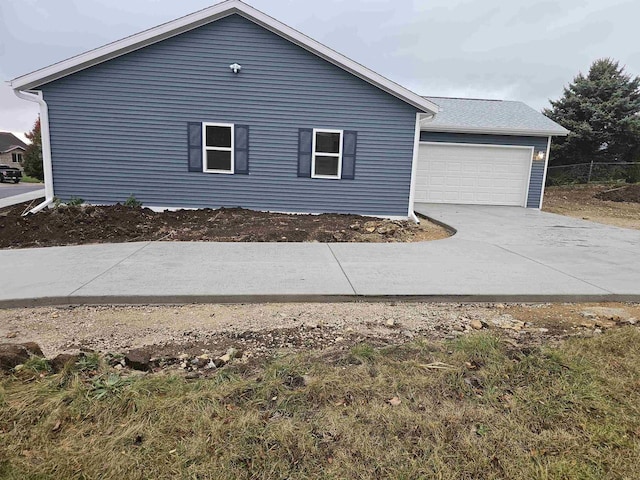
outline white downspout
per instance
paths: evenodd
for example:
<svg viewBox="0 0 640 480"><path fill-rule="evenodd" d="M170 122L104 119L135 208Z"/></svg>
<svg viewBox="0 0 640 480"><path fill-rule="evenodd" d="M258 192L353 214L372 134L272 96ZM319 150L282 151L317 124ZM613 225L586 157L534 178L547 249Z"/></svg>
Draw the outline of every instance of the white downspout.
<svg viewBox="0 0 640 480"><path fill-rule="evenodd" d="M408 217L409 219L419 225L420 221L414 211L415 184L416 180L417 166L419 153L420 139L421 124L423 120L430 120L434 118L436 114L435 113L428 116L426 114L416 113L416 122L414 136L414 142L411 177L409 202Z"/></svg>
<svg viewBox="0 0 640 480"><path fill-rule="evenodd" d="M40 107L40 119L41 135L44 179L45 183L45 200L27 213L36 213L53 203L54 197L50 139L48 107L42 96L42 92L29 92L14 90L14 93L20 98L29 101L38 103Z"/></svg>

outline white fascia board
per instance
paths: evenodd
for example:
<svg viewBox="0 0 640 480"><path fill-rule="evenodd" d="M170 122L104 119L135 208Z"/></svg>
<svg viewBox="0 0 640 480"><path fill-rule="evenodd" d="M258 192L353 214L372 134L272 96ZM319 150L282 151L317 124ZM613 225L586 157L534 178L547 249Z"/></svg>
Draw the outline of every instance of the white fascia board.
<svg viewBox="0 0 640 480"><path fill-rule="evenodd" d="M484 134L509 135L514 136L542 136L546 137L551 136L567 136L570 132L564 128L556 130L538 130L498 128L486 128L462 126L458 127L454 126L422 125L420 131L433 132Z"/></svg>
<svg viewBox="0 0 640 480"><path fill-rule="evenodd" d="M227 0L213 6L76 56L17 78L9 83L14 90L28 90L106 61L191 30L233 14L239 14L263 27L377 87L425 112L437 113L439 109L437 105L346 57L290 27L238 0Z"/></svg>

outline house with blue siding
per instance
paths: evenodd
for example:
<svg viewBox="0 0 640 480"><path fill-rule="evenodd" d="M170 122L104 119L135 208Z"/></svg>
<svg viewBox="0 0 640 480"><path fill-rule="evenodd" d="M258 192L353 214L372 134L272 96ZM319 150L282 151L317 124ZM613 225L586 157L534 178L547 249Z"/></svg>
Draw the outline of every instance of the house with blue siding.
<svg viewBox="0 0 640 480"><path fill-rule="evenodd" d="M228 0L211 7L12 80L11 84L17 96L40 104L46 198L34 211L39 211L57 198L79 197L92 204L115 204L133 195L146 206L160 208L240 207L257 210L303 213L349 213L401 219L414 218L415 203L464 203L541 208L551 137L569 132L521 102L423 97L387 79L238 0Z"/></svg>

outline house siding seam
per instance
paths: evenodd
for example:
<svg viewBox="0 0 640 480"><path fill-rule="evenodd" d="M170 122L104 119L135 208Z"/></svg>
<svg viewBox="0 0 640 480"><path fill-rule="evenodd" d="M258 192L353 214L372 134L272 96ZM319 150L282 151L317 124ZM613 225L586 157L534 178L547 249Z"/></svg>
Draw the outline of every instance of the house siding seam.
<svg viewBox="0 0 640 480"><path fill-rule="evenodd" d="M49 108L55 195L65 200L74 195L92 203L109 204L122 201L133 194L146 205L178 207L241 207L271 211L354 213L385 216L407 216L410 187L416 108L236 14L41 86ZM216 122L249 125L250 170L248 175L223 175L188 172L188 122ZM298 177L298 132L300 128L325 128L357 131L357 177L347 181ZM243 67L237 76L228 67L235 62Z"/></svg>
<svg viewBox="0 0 640 480"><path fill-rule="evenodd" d="M537 153L541 151L546 153L547 147L548 137L496 135L456 133L434 132L421 131L420 136L420 141L425 142L434 142L457 143L479 144L511 146L525 146L534 148L534 160L532 163L531 172L528 190L527 208L539 208L540 200L543 189L544 169L545 161L536 160Z"/></svg>

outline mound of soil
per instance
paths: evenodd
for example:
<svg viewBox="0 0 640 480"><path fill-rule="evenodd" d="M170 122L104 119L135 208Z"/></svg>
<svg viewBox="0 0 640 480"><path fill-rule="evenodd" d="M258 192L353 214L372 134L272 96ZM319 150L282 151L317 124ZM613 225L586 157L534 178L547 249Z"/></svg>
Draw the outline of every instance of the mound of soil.
<svg viewBox="0 0 640 480"><path fill-rule="evenodd" d="M617 202L621 202L640 203L640 184L635 184L601 192L595 195L598 199Z"/></svg>
<svg viewBox="0 0 640 480"><path fill-rule="evenodd" d="M292 215L261 212L237 208L208 209L155 212L149 209L119 205L107 206L62 206L25 216L21 216L27 207L23 204L0 210L0 248L14 248L142 241L200 241L245 242L398 242L433 240L448 237L449 233L444 228L424 220L419 226L409 221L392 221L353 215L332 214L314 215Z"/></svg>

